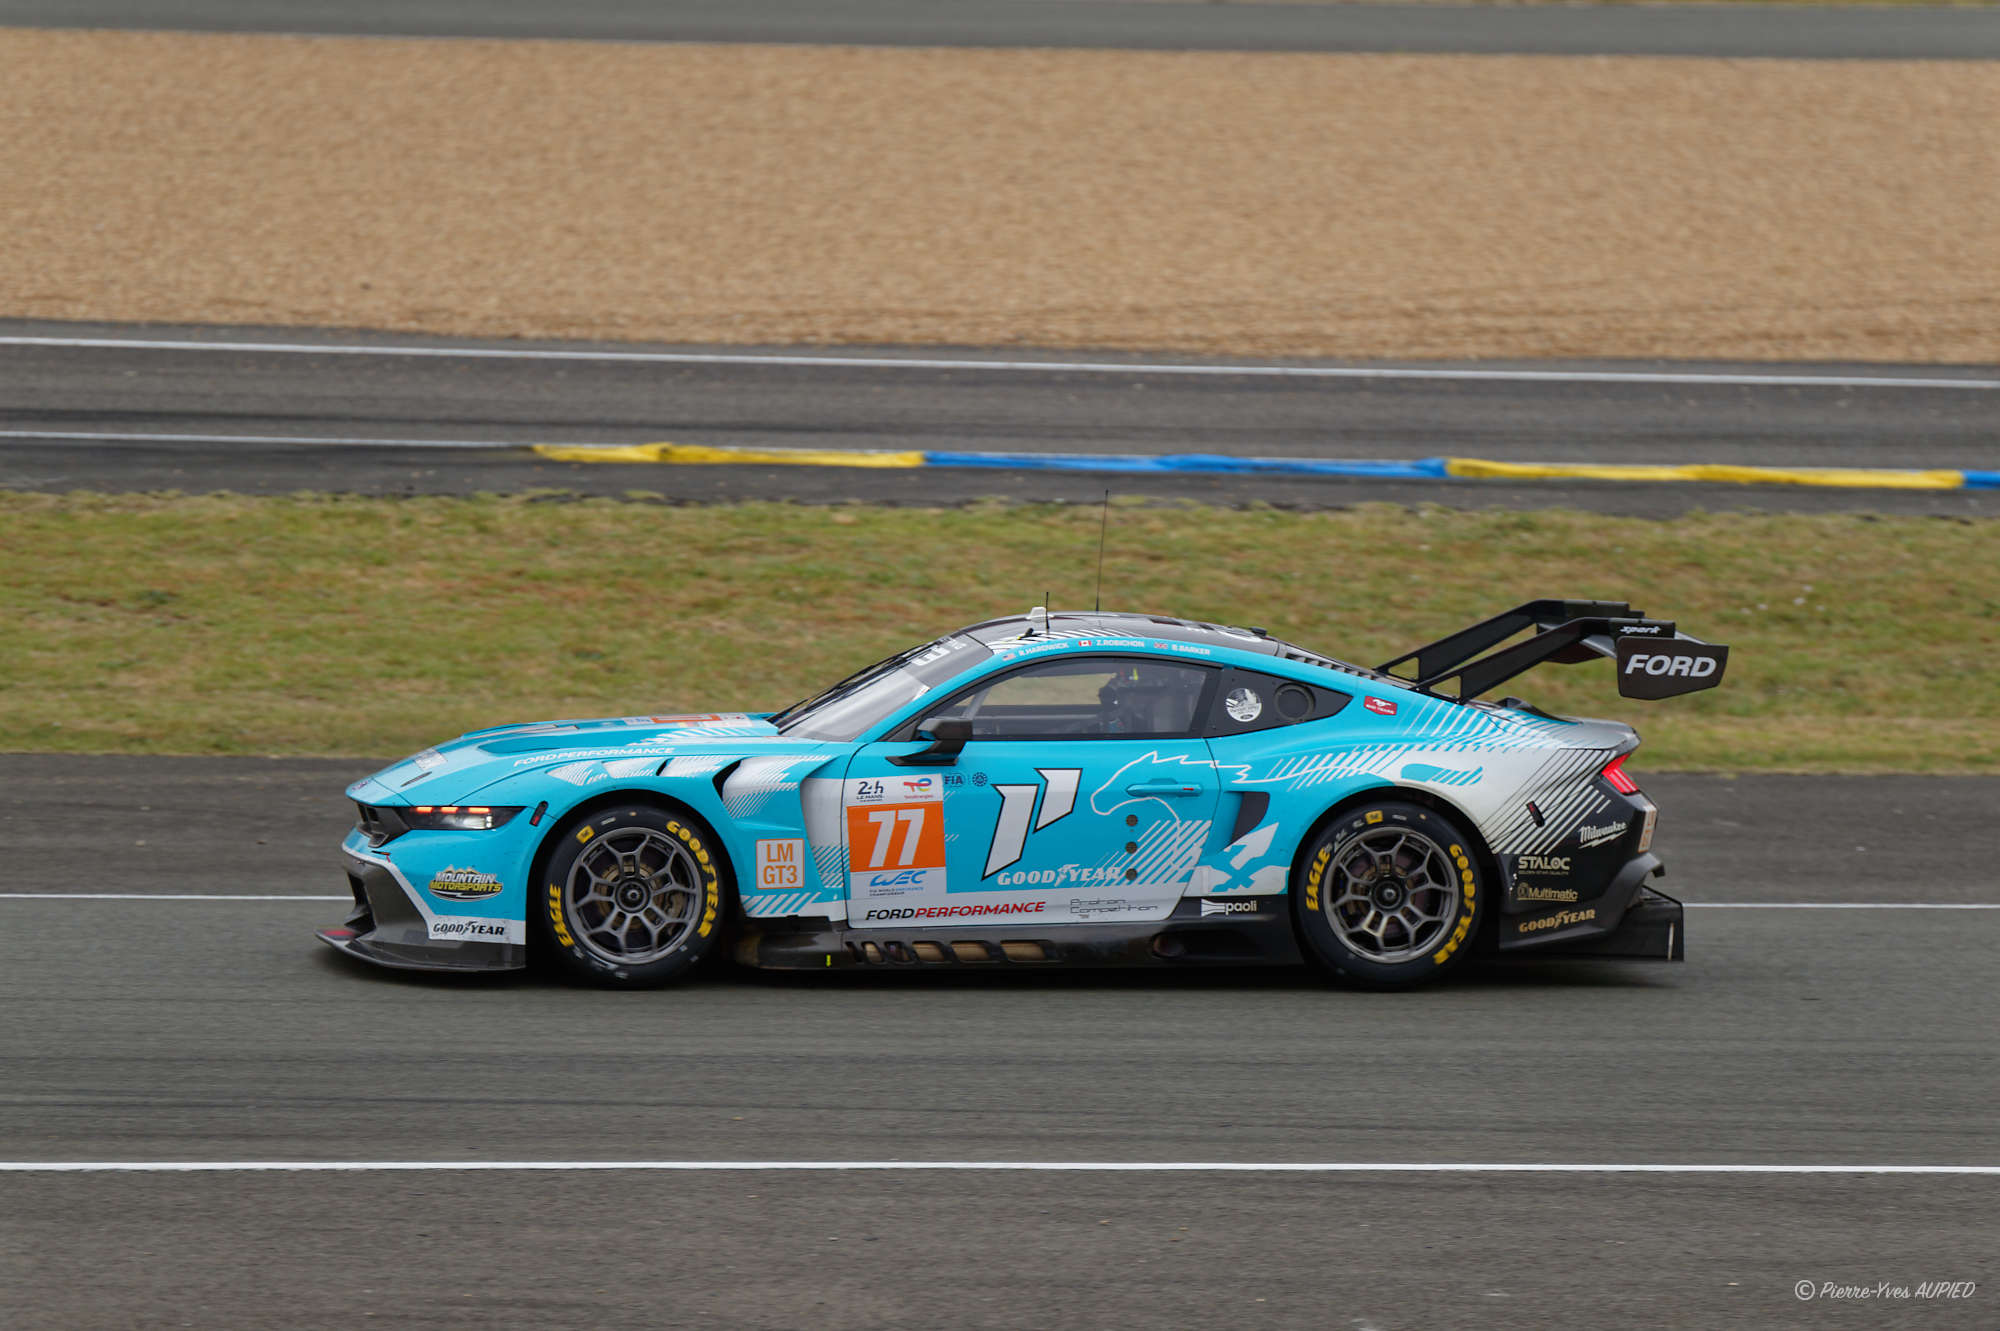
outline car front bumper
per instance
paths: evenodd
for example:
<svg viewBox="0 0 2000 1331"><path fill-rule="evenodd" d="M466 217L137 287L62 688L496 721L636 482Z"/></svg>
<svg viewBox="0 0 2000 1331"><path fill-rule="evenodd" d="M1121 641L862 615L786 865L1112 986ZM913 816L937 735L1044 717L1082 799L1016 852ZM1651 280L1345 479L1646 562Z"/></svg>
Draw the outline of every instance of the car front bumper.
<svg viewBox="0 0 2000 1331"><path fill-rule="evenodd" d="M341 925L318 930L317 938L344 954L377 965L399 969L445 972L484 972L522 969L527 963L527 949L522 943L471 939L439 939L431 937L431 924L396 877L379 863L343 852L348 880L356 905Z"/></svg>

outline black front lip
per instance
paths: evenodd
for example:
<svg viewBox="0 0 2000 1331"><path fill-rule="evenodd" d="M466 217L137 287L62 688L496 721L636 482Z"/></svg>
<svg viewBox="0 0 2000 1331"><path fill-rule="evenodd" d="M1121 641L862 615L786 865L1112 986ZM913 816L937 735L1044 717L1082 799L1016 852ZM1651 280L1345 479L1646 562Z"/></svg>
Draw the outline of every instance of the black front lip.
<svg viewBox="0 0 2000 1331"><path fill-rule="evenodd" d="M347 876L356 906L342 924L317 931L318 939L342 953L376 965L398 969L461 973L518 970L527 965L527 948L521 944L430 939L424 918L394 877L382 866L346 854Z"/></svg>

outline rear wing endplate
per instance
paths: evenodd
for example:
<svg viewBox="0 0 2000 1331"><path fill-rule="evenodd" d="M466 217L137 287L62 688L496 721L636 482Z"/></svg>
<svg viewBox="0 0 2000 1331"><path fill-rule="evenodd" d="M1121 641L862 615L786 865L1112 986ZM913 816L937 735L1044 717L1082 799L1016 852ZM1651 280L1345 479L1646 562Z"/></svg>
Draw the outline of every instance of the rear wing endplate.
<svg viewBox="0 0 2000 1331"><path fill-rule="evenodd" d="M1619 693L1629 698L1656 699L1713 688L1722 681L1729 649L1679 633L1674 621L1650 619L1623 602L1544 599L1526 603L1384 663L1377 670L1427 691L1463 701L1475 698L1543 662L1573 663L1607 656L1616 662ZM1535 635L1507 646L1499 645L1529 629Z"/></svg>

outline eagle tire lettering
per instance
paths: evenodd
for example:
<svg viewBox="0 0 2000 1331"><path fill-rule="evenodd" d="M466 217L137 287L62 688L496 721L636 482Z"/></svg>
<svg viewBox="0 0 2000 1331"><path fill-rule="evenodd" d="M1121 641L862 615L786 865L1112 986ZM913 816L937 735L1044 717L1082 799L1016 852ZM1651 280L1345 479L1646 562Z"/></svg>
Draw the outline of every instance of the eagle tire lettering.
<svg viewBox="0 0 2000 1331"><path fill-rule="evenodd" d="M1335 820L1308 841L1294 871L1294 922L1303 953L1325 970L1351 982L1374 988L1404 988L1444 975L1472 953L1488 893L1477 844L1450 814L1394 798L1386 791L1382 797ZM1442 921L1433 913L1441 905L1450 911Z"/></svg>
<svg viewBox="0 0 2000 1331"><path fill-rule="evenodd" d="M613 987L654 987L680 978L714 949L726 918L730 872L714 834L692 817L654 806L637 804L604 810L566 823L551 833L542 910L531 912L532 931L542 951L572 978ZM573 903L566 899L578 861L602 842L621 865L619 882L659 893L660 877L681 852L693 866L695 922L663 950L637 960L618 955L618 939L632 937L642 915L673 896L654 896L650 907L636 894L624 925L600 915L593 926L589 918L572 918ZM581 892L582 900L604 902L592 887ZM639 842L631 837L635 829L652 835ZM595 945L587 930L597 927Z"/></svg>

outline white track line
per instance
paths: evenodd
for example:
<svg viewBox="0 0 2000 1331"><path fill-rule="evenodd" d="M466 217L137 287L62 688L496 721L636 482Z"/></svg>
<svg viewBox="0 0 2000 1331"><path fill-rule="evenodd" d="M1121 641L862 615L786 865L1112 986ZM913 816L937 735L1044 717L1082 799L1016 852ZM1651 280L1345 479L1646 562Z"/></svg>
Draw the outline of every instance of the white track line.
<svg viewBox="0 0 2000 1331"><path fill-rule="evenodd" d="M0 438L49 440L284 444L462 449L531 448L537 441L452 440L354 437L283 436L118 432L88 432L0 429Z"/></svg>
<svg viewBox="0 0 2000 1331"><path fill-rule="evenodd" d="M1684 907L1691 909L1786 909L1813 910L2000 910L2000 903L1983 902L1978 903L1796 902L1683 902Z"/></svg>
<svg viewBox="0 0 2000 1331"><path fill-rule="evenodd" d="M349 901L352 897L344 895L292 895L36 892L0 892L0 900L233 901ZM1687 909L1838 910L2000 910L2000 902L1969 903L1811 902L1682 902Z"/></svg>
<svg viewBox="0 0 2000 1331"><path fill-rule="evenodd" d="M1566 1163L1340 1162L1109 1162L848 1160L844 1161L695 1160L567 1161L529 1160L478 1161L323 1161L0 1161L0 1172L125 1173L267 1172L496 1172L500 1171L689 1172L987 1172L1409 1174L1579 1174L2000 1176L2000 1165Z"/></svg>
<svg viewBox="0 0 2000 1331"><path fill-rule="evenodd" d="M1442 368L1359 367L1039 361L741 353L689 353L533 348L409 346L264 342L203 342L143 339L0 336L0 346L17 346L339 356L581 361L616 363L856 368L919 370L1191 376L1240 376L1318 379L1487 381L1951 389L2000 390L2000 379L1838 375Z"/></svg>
<svg viewBox="0 0 2000 1331"><path fill-rule="evenodd" d="M351 895L260 895L236 894L101 893L27 892L0 892L0 900L97 900L144 901L352 901Z"/></svg>

